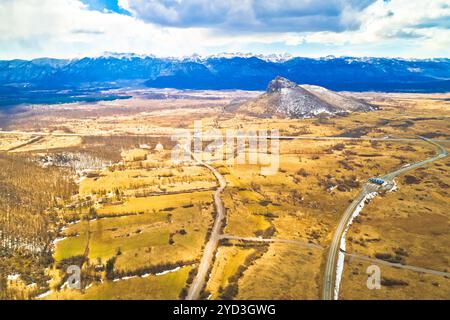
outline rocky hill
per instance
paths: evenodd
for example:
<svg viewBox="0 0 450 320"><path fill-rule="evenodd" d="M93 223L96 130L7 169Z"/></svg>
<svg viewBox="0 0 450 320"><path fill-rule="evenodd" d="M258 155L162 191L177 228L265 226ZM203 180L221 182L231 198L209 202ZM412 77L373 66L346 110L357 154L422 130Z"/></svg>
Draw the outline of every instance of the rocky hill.
<svg viewBox="0 0 450 320"><path fill-rule="evenodd" d="M311 118L322 114L335 115L358 111L364 112L374 110L374 108L368 104L350 97L345 96L318 86L304 85L298 85L294 82L282 77L277 77L270 82L265 93L259 97L253 100L240 105L236 110L237 113L242 113L255 116L266 117Z"/></svg>

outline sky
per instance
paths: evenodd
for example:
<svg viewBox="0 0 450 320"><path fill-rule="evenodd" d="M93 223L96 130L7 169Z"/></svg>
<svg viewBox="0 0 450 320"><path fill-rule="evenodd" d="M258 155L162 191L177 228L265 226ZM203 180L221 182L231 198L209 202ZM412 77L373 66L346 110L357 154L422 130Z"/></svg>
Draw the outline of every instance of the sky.
<svg viewBox="0 0 450 320"><path fill-rule="evenodd" d="M41 57L70 58L101 55L107 52L132 53L165 57L172 56L178 57L198 54L206 56L223 52L238 52L260 54L279 54L288 53L294 56L317 57L330 55L339 56L360 56L418 58L450 57L450 0L279 0L0 0L0 59L29 59Z"/></svg>

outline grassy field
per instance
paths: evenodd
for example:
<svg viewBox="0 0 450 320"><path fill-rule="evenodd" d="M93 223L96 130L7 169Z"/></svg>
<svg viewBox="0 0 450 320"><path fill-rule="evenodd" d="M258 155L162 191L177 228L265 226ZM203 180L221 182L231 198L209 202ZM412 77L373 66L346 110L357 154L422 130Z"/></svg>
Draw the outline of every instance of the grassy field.
<svg viewBox="0 0 450 320"><path fill-rule="evenodd" d="M397 179L399 190L374 199L372 203L366 207L348 233L349 252L400 263L441 271L449 272L450 256L448 249L450 245L449 229L450 217L449 193L450 177L448 169L450 162L447 158L424 167L417 169ZM424 292L415 292L415 285L418 275L408 271L397 271L403 280L411 284L409 288L405 286L395 287L375 293L369 293L357 292L354 297L349 290L346 294L347 299L357 298L356 294L362 294L362 298L391 297L406 298L409 292L416 298L426 298L432 296L431 291L432 287L426 290L426 279L434 279L435 277L423 276ZM439 286L435 288L440 298L444 297L442 288L447 288L447 299L448 295L449 279L442 278L438 280ZM351 287L355 285L349 271L347 273L348 277L343 280L344 286ZM352 265L347 268L352 270Z"/></svg>
<svg viewBox="0 0 450 320"><path fill-rule="evenodd" d="M63 148L72 147L80 145L82 140L80 137L74 136L46 136L36 142L16 149L12 152L16 152L45 151L50 149Z"/></svg>
<svg viewBox="0 0 450 320"><path fill-rule="evenodd" d="M90 104L67 104L59 108L44 106L24 110L8 123L7 129L78 133L84 136L44 136L33 142L30 135L0 135L0 150L10 150L33 160L44 154L83 153L103 164L103 169L96 168L82 175L76 197L68 190L64 201L58 197L50 198L38 210L47 213L48 203L56 204L51 216L54 235L65 225L54 248L55 263L47 270L52 279L51 290L61 286L66 272L61 268L74 261L80 263L87 278L84 285L92 285L83 292L63 290L54 292L47 298L68 299L177 299L198 263L214 217L213 193L217 185L215 177L205 168L191 162L175 163L171 161L171 149L175 143L169 136L179 128L193 129L194 120L202 119L204 128L257 130L278 129L281 135L360 137L408 137L419 135L439 139L450 139L450 102L434 95L402 95L367 93L353 94L380 107L377 111L329 118L301 119L260 119L226 112L225 108L232 100L257 95L243 92L214 92L191 98L158 100L135 98L119 102L101 102ZM207 155L211 162L226 178L227 186L222 196L227 212L224 233L236 236L291 239L318 244L326 250L336 225L345 209L367 179L431 156L436 150L424 141L295 140L280 142L279 171L267 177L261 173L261 165L233 164L211 160L219 154ZM348 251L365 256L398 259L403 263L444 271L450 265L449 242L449 160L442 160L397 178L398 191L377 197L354 222L348 234ZM205 293L213 299L319 299L321 291L324 251L288 244L263 244L231 242L220 245ZM393 285L374 292L365 290L365 264L355 260L345 265L341 299L416 298L448 298L448 279L422 275L413 272L382 267L382 276L409 284ZM150 270L170 270L182 266L178 271L159 276L137 277ZM36 162L40 175L55 168L43 168ZM21 283L14 290L26 292ZM136 277L114 282L126 275ZM1 278L13 273L10 269ZM164 147L155 150L158 143Z"/></svg>
<svg viewBox="0 0 450 320"><path fill-rule="evenodd" d="M80 185L80 194L90 197L103 196L108 200L97 203L94 207L81 209L83 219L65 227L60 239L56 244L54 256L57 268L52 270L53 278L53 287L57 289L50 298L91 299L97 297L101 299L112 299L125 292L121 299L177 299L185 284L191 265L199 261L213 215L212 190L198 192L198 182L207 181L215 184L214 179L208 176L209 172L201 168L190 165L171 168L152 167L144 169L136 169L136 157L152 158L151 152L139 153L134 150L130 152L122 152L124 163L114 170L104 169L99 176L85 178ZM66 271L58 267L83 258L83 269L85 274L104 280L102 284L95 280L87 280L83 286L91 284L91 288L81 295L58 290ZM184 193L137 197L126 195L131 189L140 191L147 185L152 186L160 183L159 178L170 179L175 188L180 183L186 184L190 192ZM110 281L125 276L133 276L170 270L176 266L185 266L178 271L167 275L116 281ZM104 266L111 265L110 271L93 271L93 266ZM134 289L142 286L140 290ZM110 198L107 193L112 193Z"/></svg>
<svg viewBox="0 0 450 320"><path fill-rule="evenodd" d="M197 258L204 241L212 216L212 208L211 203L212 193L204 192L202 193L194 193L184 199L179 196L161 196L135 199L120 206L107 206L98 210L98 214L121 214L139 212L144 213L134 215L99 219L91 221L82 221L68 227L65 231L67 238L57 243L56 251L54 256L57 261L88 252L88 258L94 261L99 258L104 261L115 255L119 249L122 253L117 260L117 268L127 269L138 268L146 264L154 264L184 260L193 260Z"/></svg>
<svg viewBox="0 0 450 320"><path fill-rule="evenodd" d="M295 245L279 244L272 244L262 258L254 262L244 273L238 284L238 293L235 299L301 299L319 299L321 251L306 249Z"/></svg>
<svg viewBox="0 0 450 320"><path fill-rule="evenodd" d="M178 194L170 195L165 195L137 198L128 198L121 204L107 204L101 207L97 210L98 214L103 216L114 215L130 214L151 213L159 211L165 211L169 212L177 208L185 206L191 206L194 202L207 204L212 202L212 192L195 192L193 193L188 193L183 196Z"/></svg>
<svg viewBox="0 0 450 320"><path fill-rule="evenodd" d="M252 248L244 248L223 246L218 249L216 257L216 262L211 272L210 278L207 284L206 291L210 292L212 300L218 299L225 289L230 283L230 277L233 277L244 263L247 257L256 251Z"/></svg>
<svg viewBox="0 0 450 320"><path fill-rule="evenodd" d="M9 135L1 134L1 131L0 134L0 151L8 151L9 149L16 148L26 143L26 142L31 140L31 136L19 135L21 134L15 135Z"/></svg>
<svg viewBox="0 0 450 320"><path fill-rule="evenodd" d="M114 282L110 281L100 284L95 284L91 287L83 292L76 290L65 290L53 293L46 297L47 299L64 300L175 300L179 298L179 295L186 282L191 267L184 267L175 272L157 276L151 275L145 278L136 277L131 279Z"/></svg>
<svg viewBox="0 0 450 320"><path fill-rule="evenodd" d="M144 189L149 192L174 192L187 191L195 189L210 188L215 187L215 182L208 174L205 168L197 167L190 167L186 166L172 169L168 168L134 169L116 170L112 171L108 170L104 170L99 177L91 178L87 178L82 181L80 187L80 195L99 194L103 194L116 191L115 189L137 193L140 189Z"/></svg>
<svg viewBox="0 0 450 320"><path fill-rule="evenodd" d="M345 300L359 299L368 300L386 300L393 299L412 300L433 299L448 300L450 289L450 280L439 276L419 273L408 270L394 268L386 266L379 266L381 271L381 289L368 289L367 284L368 275L366 271L372 263L363 262L354 260L355 261L346 261L347 265L344 271L342 283L339 298Z"/></svg>
<svg viewBox="0 0 450 320"><path fill-rule="evenodd" d="M288 141L281 142L280 169L275 175L267 176L261 175L259 165L236 165L227 167L226 178L229 184L224 194L224 199L228 212L227 216L228 220L225 233L242 236L260 236L266 233L276 232L276 237L300 239L324 244L329 240L330 232L342 213L367 179L390 171L403 165L427 158L434 150L424 142L400 143L393 142L343 141Z"/></svg>

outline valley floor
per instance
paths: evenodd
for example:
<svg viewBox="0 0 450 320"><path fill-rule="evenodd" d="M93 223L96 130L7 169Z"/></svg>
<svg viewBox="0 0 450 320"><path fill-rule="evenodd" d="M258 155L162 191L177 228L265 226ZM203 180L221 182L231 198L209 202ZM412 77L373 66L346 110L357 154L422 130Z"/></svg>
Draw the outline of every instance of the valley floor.
<svg viewBox="0 0 450 320"><path fill-rule="evenodd" d="M279 130L279 135L300 138L279 140L279 153L269 154L269 160L278 160L278 170L270 176L262 173L267 163L250 164L248 159L261 157L260 152L245 145L246 162L237 164L237 149L233 149L233 159L223 160L220 148L206 150L198 155L224 178L226 186L220 195L225 211L212 261L208 266L204 283L197 298L208 299L321 299L327 253L336 227L346 209L368 179L431 157L436 153L435 147L416 137L427 137L450 150L450 103L447 95L348 93L379 107L376 111L327 118L295 119L265 119L229 112L231 105L255 96L254 92L229 91L183 93L183 98L163 99L146 99L144 92L130 92L132 99L81 104L66 104L54 106L30 106L7 118L0 133L0 161L10 164L0 177L8 192L0 192L0 215L4 240L13 237L11 214L30 221L37 216L50 233L30 222L19 243L27 244L32 237L43 239L47 259L38 259L27 251L26 245L19 250L13 249L8 241L2 243L2 249L8 257L0 266L0 297L7 299L185 299L199 272L198 268L218 215L214 195L220 184L215 173L190 156L174 162L172 151L176 143L173 134L184 128L193 133L195 120L202 120L202 130L223 133L227 130ZM408 172L396 178L396 191L383 193L367 204L348 229L346 256L339 295L339 299L450 299L450 193L449 157ZM26 176L41 180L36 188L44 189L42 182L51 185L51 196L28 201L27 194L39 194L25 178L15 178L22 162L30 162ZM69 289L67 268L70 264L81 268L81 290ZM381 271L381 289L369 290L367 267L377 265ZM30 217L23 203L35 203L41 201L43 206ZM40 261L35 270L17 267L22 263L32 264ZM14 212L9 209L13 200L20 204ZM61 177L69 178L65 185L56 183ZM29 189L23 190L22 185L25 181Z"/></svg>

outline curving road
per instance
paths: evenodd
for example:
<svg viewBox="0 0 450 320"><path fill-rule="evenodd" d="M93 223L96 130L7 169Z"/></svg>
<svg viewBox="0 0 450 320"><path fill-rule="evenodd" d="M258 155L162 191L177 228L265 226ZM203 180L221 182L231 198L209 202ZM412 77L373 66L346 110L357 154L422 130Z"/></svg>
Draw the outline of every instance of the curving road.
<svg viewBox="0 0 450 320"><path fill-rule="evenodd" d="M226 181L219 171L210 165L204 162L188 149L187 150L196 162L210 170L214 175L218 181L219 185L214 194L214 199L216 211L215 221L214 222L210 237L204 249L202 258L201 258L197 273L193 280L192 284L189 288L186 300L198 300L203 289L206 284L209 270L220 239L220 236L226 211L222 200L221 195L226 186Z"/></svg>
<svg viewBox="0 0 450 320"><path fill-rule="evenodd" d="M370 183L366 183L356 198L346 210L337 227L333 236L328 253L326 263L324 275L323 291L322 296L324 300L332 300L337 297L336 282L337 265L341 240L347 227L353 216L355 211L358 207L366 198L369 194L377 191L379 187ZM396 177L406 172L446 157L448 156L448 152L441 146L435 142L427 138L419 137L421 139L433 145L439 149L438 154L431 158L412 164L408 167L404 167L389 173L381 177L379 177L387 181L391 181Z"/></svg>
<svg viewBox="0 0 450 320"><path fill-rule="evenodd" d="M221 232L226 211L220 195L226 187L226 179L213 167L199 159L194 153L187 149L195 161L208 169L212 172L218 181L219 185L214 194L214 198L216 210L216 215L212 231L201 258L197 274L189 288L186 299L191 300L199 299L202 290L206 283L209 270L221 236ZM336 270L341 239L358 206L364 201L369 194L377 191L379 187L366 182L358 195L346 210L336 229L328 252L325 269L324 278L323 291L322 295L324 300L331 300L335 297L336 279ZM379 177L387 181L391 181L396 177L404 173L448 156L448 152L443 147L436 143L436 141L448 142L450 140L431 140L420 136L419 138L433 145L439 149L439 153L433 157L396 170L381 177ZM272 139L289 140L340 140L409 141L414 141L418 138L393 138L389 137L377 138L329 137L305 136L273 136ZM0 134L12 134L62 136L88 136L88 134L64 133L33 132L15 131L0 131ZM170 134L143 134L143 136L161 137L162 136L170 136ZM252 238L253 239L241 239L260 241ZM267 242L272 242L272 240L267 239ZM226 238L233 238L231 235Z"/></svg>

